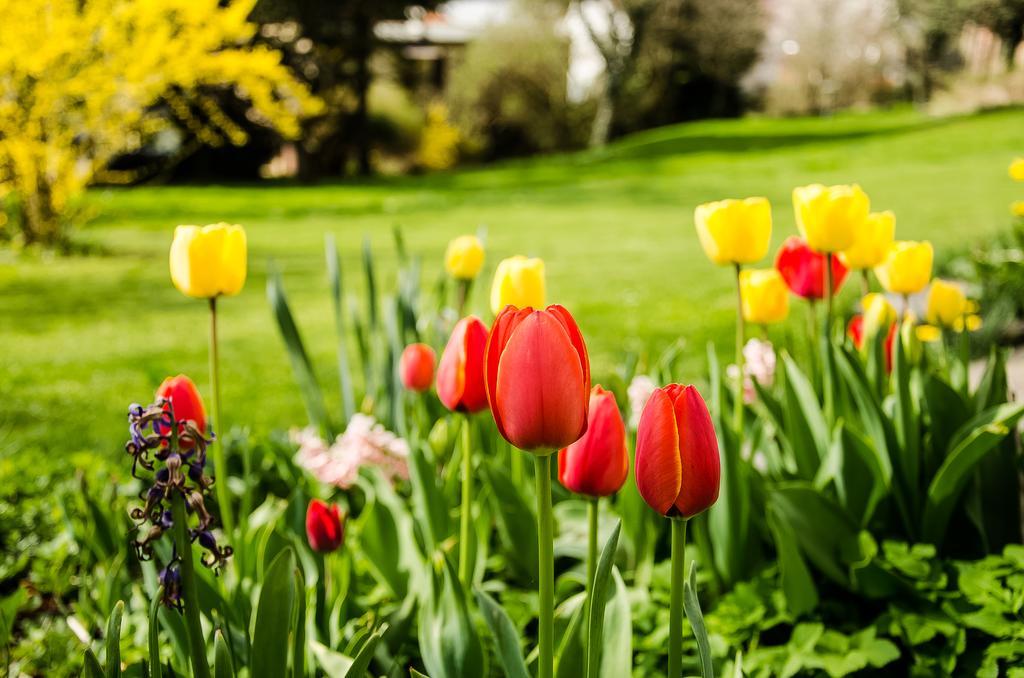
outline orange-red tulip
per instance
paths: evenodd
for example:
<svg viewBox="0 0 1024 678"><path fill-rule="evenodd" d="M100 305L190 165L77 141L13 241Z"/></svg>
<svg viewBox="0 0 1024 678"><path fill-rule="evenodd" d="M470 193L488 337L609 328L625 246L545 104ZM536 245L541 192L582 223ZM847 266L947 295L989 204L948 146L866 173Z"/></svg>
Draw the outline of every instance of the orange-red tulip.
<svg viewBox="0 0 1024 678"><path fill-rule="evenodd" d="M322 553L335 551L342 545L344 538L344 522L337 505L329 505L317 499L312 499L308 505L306 517L306 529L308 541L313 550Z"/></svg>
<svg viewBox="0 0 1024 678"><path fill-rule="evenodd" d="M404 387L409 390L417 392L423 392L429 389L433 382L436 360L436 354L430 346L422 343L416 343L406 346L401 355L399 365L399 373Z"/></svg>
<svg viewBox="0 0 1024 678"><path fill-rule="evenodd" d="M791 236L784 241L777 254L775 265L783 277L787 285L793 293L807 299L823 299L826 295L826 255L811 249L806 242L796 236ZM837 256L832 257L832 274L833 294L838 293L848 271Z"/></svg>
<svg viewBox="0 0 1024 678"><path fill-rule="evenodd" d="M664 516L689 518L702 512L715 503L719 495L720 475L720 461L717 438L706 404L695 387L672 384L655 390L644 409L638 425L635 472L639 492L648 505Z"/></svg>
<svg viewBox="0 0 1024 678"><path fill-rule="evenodd" d="M576 442L587 430L590 383L590 367L584 340L571 314L563 306L553 305L544 310L507 306L496 318L488 340L486 355L486 376L487 394L493 416L501 435L519 449L547 454Z"/></svg>
<svg viewBox="0 0 1024 678"><path fill-rule="evenodd" d="M865 338L864 335L865 324L863 315L859 314L852 317L847 328L847 334L853 342L855 347L859 350L863 348ZM892 371L894 352L894 343L897 332L898 323L892 322L889 326L884 344L884 351L886 362L886 369L888 373Z"/></svg>
<svg viewBox="0 0 1024 678"><path fill-rule="evenodd" d="M624 483L628 472L628 457L625 426L614 395L600 386L595 386L590 394L587 432L581 438L559 452L558 461L558 478L562 485L574 493L597 497L612 495L620 489Z"/></svg>
<svg viewBox="0 0 1024 678"><path fill-rule="evenodd" d="M484 355L488 339L488 330L481 320L475 316L467 316L457 323L442 354L437 374L437 392L441 401L449 410L469 413L473 413L487 408L488 403L484 380Z"/></svg>
<svg viewBox="0 0 1024 678"><path fill-rule="evenodd" d="M178 421L191 421L197 430L204 434L206 433L206 413L202 398L197 388L190 378L184 375L166 378L157 389L157 396L169 400L173 411L174 418ZM188 447L191 443L186 440L181 440L182 447ZM165 406L165 410L170 408Z"/></svg>

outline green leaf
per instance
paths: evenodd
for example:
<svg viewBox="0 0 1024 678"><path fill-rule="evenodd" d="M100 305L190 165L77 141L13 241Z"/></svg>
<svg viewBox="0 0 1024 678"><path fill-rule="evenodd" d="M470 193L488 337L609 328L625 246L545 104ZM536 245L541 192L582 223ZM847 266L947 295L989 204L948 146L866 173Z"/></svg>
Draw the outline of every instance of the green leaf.
<svg viewBox="0 0 1024 678"><path fill-rule="evenodd" d="M892 378L896 414L895 419L895 430L898 443L898 455L893 459L901 482L907 493L907 504L912 519L916 514L921 490L920 483L920 422L911 388L912 375L908 362L903 342L898 336L894 343L894 351Z"/></svg>
<svg viewBox="0 0 1024 678"><path fill-rule="evenodd" d="M366 281L367 306L368 310L371 328L377 328L379 315L378 309L376 277L374 271L374 262L369 237L364 237L362 248L362 260Z"/></svg>
<svg viewBox="0 0 1024 678"><path fill-rule="evenodd" d="M775 510L769 504L767 514L767 522L775 543L782 587L786 597L787 607L794 615L799 616L812 610L817 606L819 599L813 578L799 549L796 536L788 523L779 518Z"/></svg>
<svg viewBox="0 0 1024 678"><path fill-rule="evenodd" d="M268 273L266 290L267 298L276 321L286 348L295 378L299 386L310 422L327 440L333 440L334 432L324 402L322 392L287 300L280 274L271 262Z"/></svg>
<svg viewBox="0 0 1024 678"><path fill-rule="evenodd" d="M229 648L221 630L218 629L215 635L215 678L234 678L234 669Z"/></svg>
<svg viewBox="0 0 1024 678"><path fill-rule="evenodd" d="M616 525L602 550L593 582L587 607L588 612L587 655L586 675L590 678L596 678L599 674L599 670L603 639L605 612L605 608L608 596L608 585L618 545L618 541L621 528L621 521L616 521Z"/></svg>
<svg viewBox="0 0 1024 678"><path fill-rule="evenodd" d="M305 674L305 663L306 641L305 633L306 625L306 600L307 593L302 568L296 567L293 571L294 582L296 595L292 623L293 632L292 647L292 662L291 669L293 677L302 678Z"/></svg>
<svg viewBox="0 0 1024 678"><path fill-rule="evenodd" d="M698 648L701 667L701 674L703 678L714 678L714 670L709 640L697 593L696 576L696 563L692 561L688 578L684 583L684 607L688 621L693 632Z"/></svg>
<svg viewBox="0 0 1024 678"><path fill-rule="evenodd" d="M632 617L629 592L617 567L613 567L612 576L616 591L607 604L604 622L604 632L600 671L600 678L617 678L631 675L633 662L632 651Z"/></svg>
<svg viewBox="0 0 1024 678"><path fill-rule="evenodd" d="M929 542L941 546L950 516L961 493L981 460L1011 433L1024 412L1024 404L1006 404L991 408L972 419L960 429L951 442L952 448L942 465L932 480L927 493L923 523L923 538Z"/></svg>
<svg viewBox="0 0 1024 678"><path fill-rule="evenodd" d="M360 646L351 665L344 675L344 678L361 678L365 675L376 652L377 646L389 628L388 624L384 623L369 635Z"/></svg>
<svg viewBox="0 0 1024 678"><path fill-rule="evenodd" d="M583 625L585 606L582 602L585 594L580 593L578 597L580 602L572 612L567 626L558 644L555 660L555 678L577 678L580 674L580 666L585 666L586 659L580 631ZM565 605L572 601L566 601Z"/></svg>
<svg viewBox="0 0 1024 678"><path fill-rule="evenodd" d="M330 678L344 678L353 664L353 659L345 654L334 651L321 643L311 639L310 646L314 659L321 670Z"/></svg>
<svg viewBox="0 0 1024 678"><path fill-rule="evenodd" d="M354 391L349 363L347 342L348 336L345 320L345 315L343 289L343 276L340 256L333 233L327 233L325 237L325 252L328 277L333 305L337 338L337 352L339 379L344 419L343 424L346 425L356 411Z"/></svg>
<svg viewBox="0 0 1024 678"><path fill-rule="evenodd" d="M161 585L151 602L150 607L148 625L148 646L150 670L150 674L151 678L161 678L162 674L162 666L160 656L159 627L158 614L160 609L164 591Z"/></svg>
<svg viewBox="0 0 1024 678"><path fill-rule="evenodd" d="M535 515L530 505L503 469L497 467L494 462L481 464L491 489L492 505L497 521L498 533L505 552L520 574L529 579L536 581L538 560L537 549L538 539ZM523 454L517 450L513 450L513 454Z"/></svg>
<svg viewBox="0 0 1024 678"><path fill-rule="evenodd" d="M482 646L469 612L465 595L454 568L447 558L443 558L439 573L434 574L432 583L420 607L418 621L418 639L423 662L432 678L458 678L484 675L484 656Z"/></svg>
<svg viewBox="0 0 1024 678"><path fill-rule="evenodd" d="M265 574L255 616L250 665L251 675L255 678L280 678L286 675L288 663L289 639L296 593L294 575L296 564L294 552L287 546L274 558Z"/></svg>
<svg viewBox="0 0 1024 678"><path fill-rule="evenodd" d="M419 445L412 445L408 459L408 465L414 510L413 515L427 540L429 549L437 549L441 543L451 535L453 528L449 508L438 482L438 475Z"/></svg>
<svg viewBox="0 0 1024 678"><path fill-rule="evenodd" d="M821 461L826 455L829 445L828 427L816 394L808 379L787 354L783 354L782 358L786 376L784 388L786 396L784 412L785 430L796 456L795 460L801 477L806 480L813 479Z"/></svg>
<svg viewBox="0 0 1024 678"><path fill-rule="evenodd" d="M967 406L960 394L941 378L934 374L926 374L923 383L923 404L928 413L928 448L922 455L923 466L922 475L926 482L930 480L941 465L948 450L948 444L952 439L959 427L965 423L969 414Z"/></svg>
<svg viewBox="0 0 1024 678"><path fill-rule="evenodd" d="M519 634L513 623L501 605L485 592L478 588L475 593L478 606L495 642L497 649L497 657L507 678L529 678L529 674L524 661L520 647Z"/></svg>
<svg viewBox="0 0 1024 678"><path fill-rule="evenodd" d="M86 648L84 656L84 661L83 676L86 678L104 678L104 673L97 658L90 648Z"/></svg>
<svg viewBox="0 0 1024 678"><path fill-rule="evenodd" d="M124 602L119 600L115 605L109 616L106 635L106 656L105 673L108 678L120 678L121 672L120 639L122 620L124 609Z"/></svg>
<svg viewBox="0 0 1024 678"><path fill-rule="evenodd" d="M983 374L973 398L974 412L979 413L990 408L1007 402L1008 387L1006 373L1006 360L1004 351L997 347L993 346Z"/></svg>

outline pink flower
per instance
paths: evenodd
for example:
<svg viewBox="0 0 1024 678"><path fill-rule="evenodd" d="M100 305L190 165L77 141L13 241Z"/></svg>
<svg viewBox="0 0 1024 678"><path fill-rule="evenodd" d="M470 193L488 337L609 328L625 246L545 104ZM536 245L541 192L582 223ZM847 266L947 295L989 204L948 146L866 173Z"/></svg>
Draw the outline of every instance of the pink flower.
<svg viewBox="0 0 1024 678"><path fill-rule="evenodd" d="M756 393L752 379L756 380L758 384L767 387L773 383L776 366L776 356L772 344L768 341L753 338L748 341L743 349L744 363L744 401L749 404L756 399ZM726 371L728 377L734 380L738 378L738 367L734 364L730 364Z"/></svg>
<svg viewBox="0 0 1024 678"><path fill-rule="evenodd" d="M356 483L359 471L364 466L378 467L391 481L396 479L407 480L409 476L407 463L409 447L407 442L386 429L371 416L359 413L352 416L347 428L330 446L311 428L291 432L291 440L299 446L295 461L323 483L347 489Z"/></svg>

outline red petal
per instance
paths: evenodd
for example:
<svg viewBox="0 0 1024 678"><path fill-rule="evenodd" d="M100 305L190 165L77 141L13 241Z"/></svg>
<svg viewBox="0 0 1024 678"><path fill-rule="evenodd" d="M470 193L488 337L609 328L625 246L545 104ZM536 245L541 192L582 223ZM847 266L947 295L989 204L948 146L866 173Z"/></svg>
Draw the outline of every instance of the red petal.
<svg viewBox="0 0 1024 678"><path fill-rule="evenodd" d="M495 398L498 369L501 355L512 333L522 320L533 312L532 308L519 309L509 304L499 313L491 327L486 344L484 357L485 387L487 398L497 427L500 434L507 439L500 417Z"/></svg>
<svg viewBox="0 0 1024 678"><path fill-rule="evenodd" d="M675 401L674 408L678 429L681 466L681 481L680 490L674 502L675 508L684 519L699 514L714 504L718 497L720 482L720 460L717 438L706 404L695 387L687 386Z"/></svg>
<svg viewBox="0 0 1024 678"><path fill-rule="evenodd" d="M638 427L635 462L635 473L638 490L645 501L656 511L664 515L668 514L680 492L682 469L679 451L679 435L672 401L665 389L656 389L643 409Z"/></svg>

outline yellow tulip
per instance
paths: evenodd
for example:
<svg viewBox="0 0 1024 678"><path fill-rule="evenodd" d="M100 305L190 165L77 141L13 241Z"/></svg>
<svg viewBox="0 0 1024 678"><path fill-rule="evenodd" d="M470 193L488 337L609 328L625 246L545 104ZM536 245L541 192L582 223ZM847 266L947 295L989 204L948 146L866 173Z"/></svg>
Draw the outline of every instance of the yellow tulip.
<svg viewBox="0 0 1024 678"><path fill-rule="evenodd" d="M1009 174L1012 179L1016 181L1024 181L1024 157L1018 157L1012 161L1009 167Z"/></svg>
<svg viewBox="0 0 1024 678"><path fill-rule="evenodd" d="M462 235L451 240L447 247L445 257L445 268L449 275L460 280L474 280L483 266L485 255L483 246L479 238L474 235Z"/></svg>
<svg viewBox="0 0 1024 678"><path fill-rule="evenodd" d="M753 263L765 257L769 249L772 224L770 203L763 196L740 200L730 199L702 204L695 209L695 223L700 242L709 259L718 265Z"/></svg>
<svg viewBox="0 0 1024 678"><path fill-rule="evenodd" d="M245 231L241 226L219 223L202 227L187 225L176 228L170 251L170 271L173 284L185 295L197 298L212 298L221 295L229 296L237 294L245 284L247 267L247 248Z"/></svg>
<svg viewBox="0 0 1024 678"><path fill-rule="evenodd" d="M959 320L962 325L964 315L968 313L968 300L964 291L960 286L937 278L932 282L929 292L927 302L926 319L929 324L950 328L954 326Z"/></svg>
<svg viewBox="0 0 1024 678"><path fill-rule="evenodd" d="M937 326L925 324L917 326L915 331L917 340L924 343L933 343L941 340L942 336L941 330Z"/></svg>
<svg viewBox="0 0 1024 678"><path fill-rule="evenodd" d="M743 270L740 275L740 281L743 315L745 322L757 324L770 324L780 322L786 319L789 309L789 290L780 273L775 268Z"/></svg>
<svg viewBox="0 0 1024 678"><path fill-rule="evenodd" d="M544 261L538 258L528 258L520 255L502 260L497 266L491 290L491 309L496 314L509 304L519 308L530 307L541 310L545 305L545 280Z"/></svg>
<svg viewBox="0 0 1024 678"><path fill-rule="evenodd" d="M933 249L930 242L896 241L889 250L885 258L874 270L877 277L882 286L891 293L905 295L914 294L921 291L928 283L931 277L933 257Z"/></svg>
<svg viewBox="0 0 1024 678"><path fill-rule="evenodd" d="M897 311L884 295L879 293L871 293L864 296L861 303L865 336L873 336L881 330L887 331L890 326L897 320Z"/></svg>
<svg viewBox="0 0 1024 678"><path fill-rule="evenodd" d="M966 323L967 332L973 332L979 330L982 326L982 318L978 315L972 314L956 319L953 325L953 330L959 333L963 331Z"/></svg>
<svg viewBox="0 0 1024 678"><path fill-rule="evenodd" d="M853 245L839 254L840 258L846 267L853 270L870 269L881 262L894 240L895 226L895 215L890 211L875 213L870 213L865 221L863 226L857 234Z"/></svg>
<svg viewBox="0 0 1024 678"><path fill-rule="evenodd" d="M869 198L859 185L849 185L825 186L818 183L806 186L795 188L792 195L797 225L802 235L812 249L824 253L836 253L851 248L855 243L859 232L863 229L870 210Z"/></svg>
<svg viewBox="0 0 1024 678"><path fill-rule="evenodd" d="M1024 217L1024 201L1014 201L1011 205L1011 213L1015 216L1020 217Z"/></svg>

